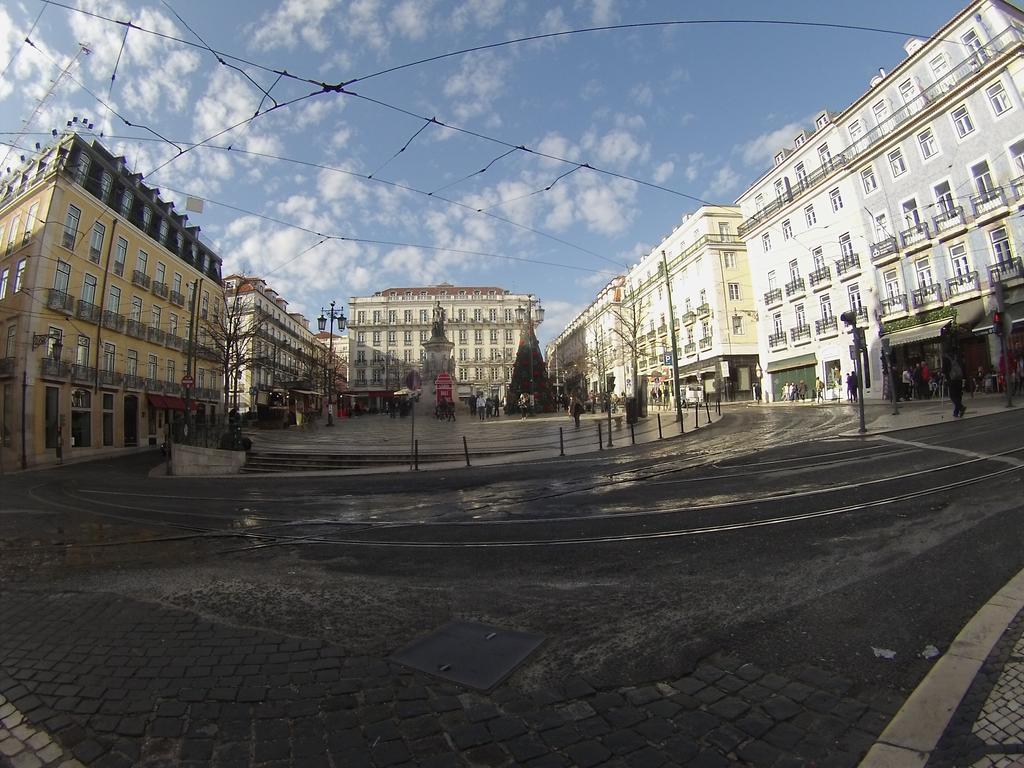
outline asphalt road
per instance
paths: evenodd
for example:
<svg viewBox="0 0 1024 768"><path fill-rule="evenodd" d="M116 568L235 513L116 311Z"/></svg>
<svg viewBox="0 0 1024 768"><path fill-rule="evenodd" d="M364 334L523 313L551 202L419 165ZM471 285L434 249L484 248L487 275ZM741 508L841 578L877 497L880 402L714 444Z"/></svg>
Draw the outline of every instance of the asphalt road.
<svg viewBox="0 0 1024 768"><path fill-rule="evenodd" d="M896 702L906 696L931 666L922 655L929 645L943 650L986 598L1024 566L1024 529L1021 525L1022 414L1011 412L861 439L842 435L856 426L845 408L734 408L720 424L696 437L570 458L448 471L359 476L186 479L146 475L157 456L140 456L4 478L0 582L20 592L110 594L187 609L212 619L321 641L355 656L384 656L454 617L542 634L547 641L507 683L523 691L580 674L596 686L636 685L687 674L712 653L724 654L781 674L808 663L848 681L863 698Z"/></svg>

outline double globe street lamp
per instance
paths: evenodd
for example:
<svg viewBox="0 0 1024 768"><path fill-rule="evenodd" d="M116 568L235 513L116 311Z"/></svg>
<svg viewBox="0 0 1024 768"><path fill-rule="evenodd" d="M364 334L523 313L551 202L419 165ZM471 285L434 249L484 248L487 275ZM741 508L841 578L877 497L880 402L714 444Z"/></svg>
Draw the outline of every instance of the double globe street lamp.
<svg viewBox="0 0 1024 768"><path fill-rule="evenodd" d="M329 325L330 331L328 352L330 364L328 372L327 395L328 407L327 426L333 426L333 414L332 393L335 375L334 361L335 355L333 344L333 334L336 321L339 333L346 328L346 319L342 309L335 309L336 302L332 299L329 309L322 307L321 314L317 320L319 331L323 332Z"/></svg>

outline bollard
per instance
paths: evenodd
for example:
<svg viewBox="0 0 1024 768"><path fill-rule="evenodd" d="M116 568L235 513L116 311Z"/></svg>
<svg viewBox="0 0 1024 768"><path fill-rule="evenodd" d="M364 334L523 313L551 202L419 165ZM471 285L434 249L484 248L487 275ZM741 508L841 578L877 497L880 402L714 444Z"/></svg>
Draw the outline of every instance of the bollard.
<svg viewBox="0 0 1024 768"><path fill-rule="evenodd" d="M469 467L470 465L470 459L468 451L468 445L467 440L465 435L463 435L464 453L466 462L466 466Z"/></svg>
<svg viewBox="0 0 1024 768"><path fill-rule="evenodd" d="M707 418L707 422L710 426L711 422L709 402L706 399L705 402L705 406Z"/></svg>
<svg viewBox="0 0 1024 768"><path fill-rule="evenodd" d="M564 437L563 428L559 426L560 455L564 457L565 456L564 447Z"/></svg>
<svg viewBox="0 0 1024 768"><path fill-rule="evenodd" d="M419 468L418 465L418 438L414 444L414 467L417 472Z"/></svg>
<svg viewBox="0 0 1024 768"><path fill-rule="evenodd" d="M699 403L695 403L695 410L694 408L695 416L695 428L699 428Z"/></svg>
<svg viewBox="0 0 1024 768"><path fill-rule="evenodd" d="M657 414L657 421L659 437L659 440L663 439L662 425L660 415L661 414Z"/></svg>
<svg viewBox="0 0 1024 768"><path fill-rule="evenodd" d="M634 445L636 444L634 426L633 422L630 422L630 425L631 444Z"/></svg>
<svg viewBox="0 0 1024 768"><path fill-rule="evenodd" d="M602 428L601 422L597 422L598 432L599 450L603 451L604 447L603 445Z"/></svg>

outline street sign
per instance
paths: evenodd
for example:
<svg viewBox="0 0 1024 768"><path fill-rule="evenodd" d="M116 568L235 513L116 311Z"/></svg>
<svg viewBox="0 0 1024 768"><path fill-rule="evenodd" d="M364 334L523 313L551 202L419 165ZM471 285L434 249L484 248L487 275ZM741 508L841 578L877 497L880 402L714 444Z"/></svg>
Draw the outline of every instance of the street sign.
<svg viewBox="0 0 1024 768"><path fill-rule="evenodd" d="M187 374L182 377L181 381L181 385L186 388L191 388L194 384L194 378L190 375Z"/></svg>
<svg viewBox="0 0 1024 768"><path fill-rule="evenodd" d="M672 354L670 353L665 353L664 358L664 364L667 365L671 365L672 363Z"/></svg>

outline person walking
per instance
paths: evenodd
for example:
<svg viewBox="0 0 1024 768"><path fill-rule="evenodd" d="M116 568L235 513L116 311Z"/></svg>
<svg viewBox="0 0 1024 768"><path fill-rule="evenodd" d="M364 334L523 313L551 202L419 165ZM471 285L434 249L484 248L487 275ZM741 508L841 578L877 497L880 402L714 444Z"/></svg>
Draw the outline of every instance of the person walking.
<svg viewBox="0 0 1024 768"><path fill-rule="evenodd" d="M963 393L964 373L963 368L960 362L954 354L943 355L946 363L946 376L948 384L950 397L953 404L953 415L955 418L963 416L967 409L963 402Z"/></svg>
<svg viewBox="0 0 1024 768"><path fill-rule="evenodd" d="M853 403L857 401L857 381L855 373L851 371L846 378L846 382L848 398L848 402Z"/></svg>
<svg viewBox="0 0 1024 768"><path fill-rule="evenodd" d="M583 412L584 408L583 404L578 395L573 395L571 405L571 412L576 429L580 429L580 417Z"/></svg>
<svg viewBox="0 0 1024 768"><path fill-rule="evenodd" d="M815 383L816 401L824 404L825 400L824 392L825 394L825 385L821 378L817 377Z"/></svg>
<svg viewBox="0 0 1024 768"><path fill-rule="evenodd" d="M486 399L481 391L476 398L476 410L479 420L484 420L486 415Z"/></svg>

